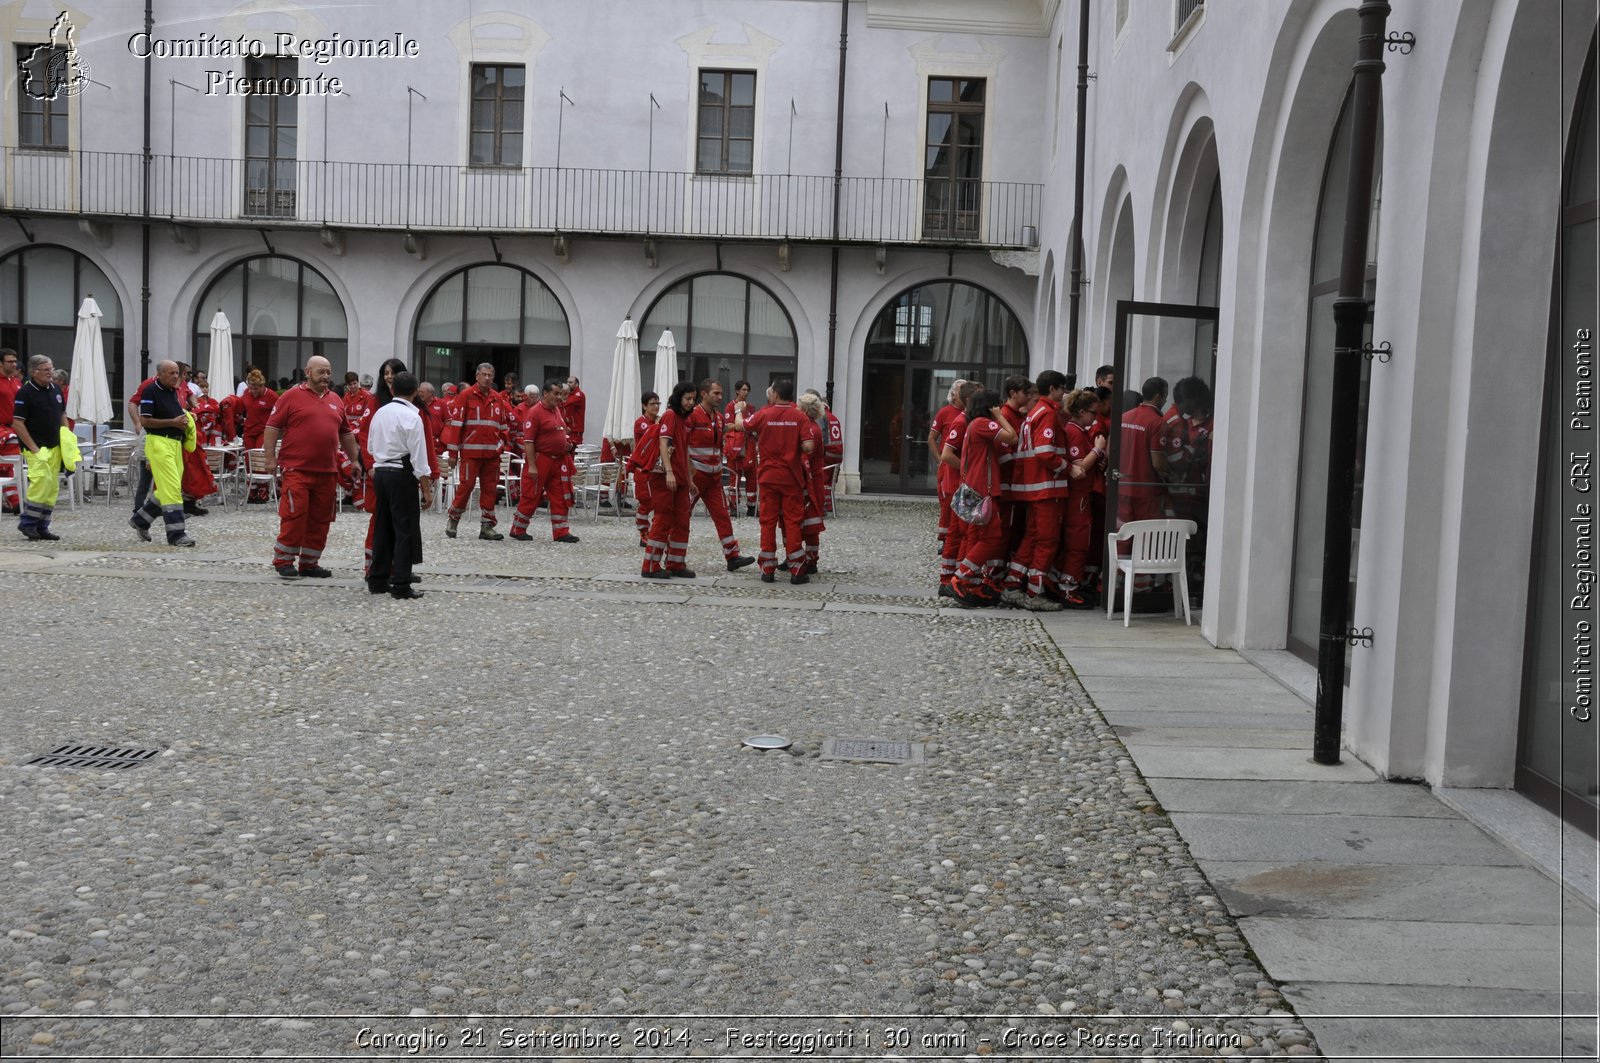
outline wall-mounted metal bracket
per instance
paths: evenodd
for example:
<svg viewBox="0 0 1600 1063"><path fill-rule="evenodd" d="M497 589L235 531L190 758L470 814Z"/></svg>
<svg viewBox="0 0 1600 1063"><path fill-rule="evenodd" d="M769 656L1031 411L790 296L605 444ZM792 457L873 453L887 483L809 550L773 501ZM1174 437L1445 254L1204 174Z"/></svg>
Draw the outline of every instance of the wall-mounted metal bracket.
<svg viewBox="0 0 1600 1063"><path fill-rule="evenodd" d="M262 239L270 255L276 255L276 251L271 243L266 229L262 228L257 230Z"/></svg>
<svg viewBox="0 0 1600 1063"><path fill-rule="evenodd" d="M503 256L497 240L495 236L491 234L488 237L497 264L503 263Z"/></svg>
<svg viewBox="0 0 1600 1063"><path fill-rule="evenodd" d="M567 264L570 259L570 246L567 234L558 233L553 236L552 241L553 254L562 264Z"/></svg>
<svg viewBox="0 0 1600 1063"><path fill-rule="evenodd" d="M29 243L34 243L34 236L23 224L21 217L16 215L12 215L13 220L21 231Z"/></svg>
<svg viewBox="0 0 1600 1063"><path fill-rule="evenodd" d="M644 258L647 268L654 269L658 267L659 258L657 244L655 240L647 237L644 242Z"/></svg>
<svg viewBox="0 0 1600 1063"><path fill-rule="evenodd" d="M1405 32L1392 32L1383 40L1389 51L1397 51L1402 55L1409 55L1418 41L1414 33L1407 31Z"/></svg>
<svg viewBox="0 0 1600 1063"><path fill-rule="evenodd" d="M1360 351L1363 357L1369 361L1375 360L1381 363L1387 363L1392 359L1393 351L1389 341L1384 341L1376 345L1370 343L1364 344Z"/></svg>
<svg viewBox="0 0 1600 1063"><path fill-rule="evenodd" d="M1344 635L1338 636L1332 641L1342 642L1363 648L1373 648L1374 632L1371 627L1359 628L1351 627Z"/></svg>

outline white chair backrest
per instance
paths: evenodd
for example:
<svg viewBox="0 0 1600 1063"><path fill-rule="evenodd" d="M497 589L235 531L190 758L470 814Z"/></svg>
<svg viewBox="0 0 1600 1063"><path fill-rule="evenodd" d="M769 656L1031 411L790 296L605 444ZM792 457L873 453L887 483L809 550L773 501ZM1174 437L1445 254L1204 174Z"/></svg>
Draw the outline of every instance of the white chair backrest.
<svg viewBox="0 0 1600 1063"><path fill-rule="evenodd" d="M1166 519L1128 522L1122 525L1117 534L1119 539L1128 538L1132 539L1131 556L1134 567L1142 571L1152 571L1151 566L1179 566L1183 560L1187 538L1197 530L1196 522L1189 520Z"/></svg>

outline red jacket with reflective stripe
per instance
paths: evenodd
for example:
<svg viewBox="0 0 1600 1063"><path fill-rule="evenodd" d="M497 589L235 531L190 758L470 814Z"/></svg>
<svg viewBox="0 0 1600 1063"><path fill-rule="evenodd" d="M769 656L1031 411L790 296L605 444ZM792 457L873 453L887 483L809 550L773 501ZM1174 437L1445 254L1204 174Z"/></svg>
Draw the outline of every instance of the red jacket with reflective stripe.
<svg viewBox="0 0 1600 1063"><path fill-rule="evenodd" d="M497 459L503 444L508 442L513 421L512 411L498 393L492 392L486 394L475 386L458 396L445 432L445 439L451 450L465 460L480 460Z"/></svg>
<svg viewBox="0 0 1600 1063"><path fill-rule="evenodd" d="M1067 498L1070 492L1064 446L1061 431L1059 403L1041 396L1030 410L1023 423L1011 465L1012 497L1020 501L1032 501Z"/></svg>
<svg viewBox="0 0 1600 1063"><path fill-rule="evenodd" d="M690 463L696 473L717 474L723 464L724 420L722 413L714 410L708 411L704 405L696 405L688 418L687 450Z"/></svg>

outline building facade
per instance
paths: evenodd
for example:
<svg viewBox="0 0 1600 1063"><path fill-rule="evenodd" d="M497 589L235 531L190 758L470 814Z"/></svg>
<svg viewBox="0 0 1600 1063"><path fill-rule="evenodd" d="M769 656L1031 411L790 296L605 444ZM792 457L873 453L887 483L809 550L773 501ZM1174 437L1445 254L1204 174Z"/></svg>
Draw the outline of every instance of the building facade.
<svg viewBox="0 0 1600 1063"><path fill-rule="evenodd" d="M1080 10L1076 0L738 0L328 8L278 0L221 5L155 0L148 36L136 6L96 2L61 10L20 1L0 9L0 38L18 57L1 126L0 340L66 361L75 305L91 291L102 308L119 392L167 354L206 364L209 320L220 307L234 325L236 359L285 380L314 352L362 373L397 353L433 380L466 379L479 360L532 381L569 370L583 379L597 435L618 324L636 321L650 372L661 332L674 334L680 376L765 384L780 374L829 393L846 426L845 482L876 492L929 491L926 424L953 379L1118 365L1120 388L1156 375L1205 383L1215 418L1209 474L1173 508L1202 520L1205 636L1219 646L1315 653L1320 595L1332 331L1352 124L1347 110L1359 6L1350 0L1091 0L1076 363L1068 365ZM1574 0L1394 0L1366 274L1373 355L1363 375L1351 626L1372 636L1349 649L1344 744L1385 775L1449 786L1514 788L1593 826L1597 780L1590 663L1592 536L1587 529L1596 210L1595 5ZM1119 301L1205 309L1134 316L1117 351Z"/></svg>

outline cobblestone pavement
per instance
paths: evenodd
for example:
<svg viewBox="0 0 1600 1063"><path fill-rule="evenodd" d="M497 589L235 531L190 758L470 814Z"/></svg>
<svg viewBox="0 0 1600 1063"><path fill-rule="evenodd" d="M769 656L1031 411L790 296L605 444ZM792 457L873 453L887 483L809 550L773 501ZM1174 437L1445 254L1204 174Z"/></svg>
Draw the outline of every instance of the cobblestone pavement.
<svg viewBox="0 0 1600 1063"><path fill-rule="evenodd" d="M824 541L822 580L805 588L760 584L750 572L661 585L639 582L632 524L577 522L578 546L514 543L442 538L442 518L428 517L424 601L367 596L357 580L364 516L341 517L325 560L340 578L281 585L265 568L276 521L264 507L237 507L191 522L197 550L135 545L124 505L60 511L61 543L0 546L10 592L14 680L0 713L0 854L5 866L0 1052L37 1055L406 1056L731 1055L1139 1057L1316 1055L1310 1039L1261 968L1053 641L1029 614L940 608L932 594L932 507L848 500ZM65 742L162 749L150 764L123 771L48 770L22 763ZM823 760L824 739L853 737L926 743L923 764ZM708 525L696 524L690 564L708 577L720 568ZM755 752L740 741L761 732L793 738L790 751ZM737 522L753 553L754 521Z"/></svg>

